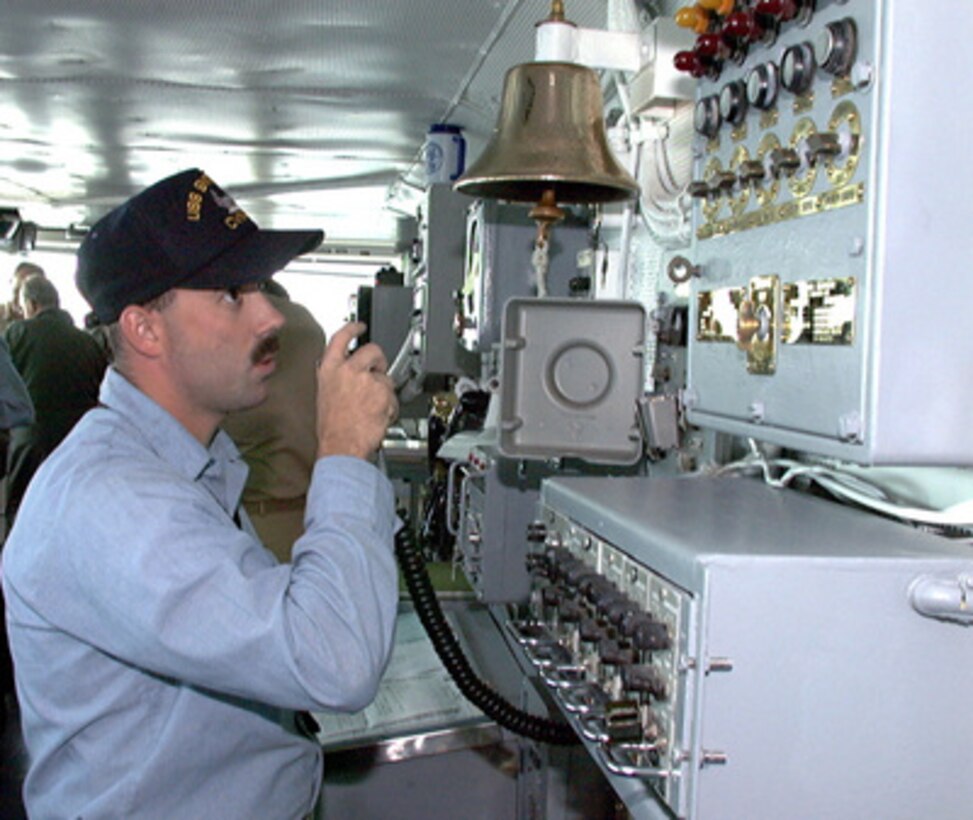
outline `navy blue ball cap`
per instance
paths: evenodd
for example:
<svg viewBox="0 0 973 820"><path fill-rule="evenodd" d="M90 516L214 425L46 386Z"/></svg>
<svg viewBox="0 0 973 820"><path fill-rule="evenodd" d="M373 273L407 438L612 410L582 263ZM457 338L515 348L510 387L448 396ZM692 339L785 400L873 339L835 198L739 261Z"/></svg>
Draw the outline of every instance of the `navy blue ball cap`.
<svg viewBox="0 0 973 820"><path fill-rule="evenodd" d="M260 229L223 189L200 169L190 169L162 180L140 192L96 222L79 248L76 278L78 288L103 324L115 322L127 305L144 303L173 288L216 289L234 287L267 280L294 258L317 247L323 239L323 231L285 231Z"/></svg>

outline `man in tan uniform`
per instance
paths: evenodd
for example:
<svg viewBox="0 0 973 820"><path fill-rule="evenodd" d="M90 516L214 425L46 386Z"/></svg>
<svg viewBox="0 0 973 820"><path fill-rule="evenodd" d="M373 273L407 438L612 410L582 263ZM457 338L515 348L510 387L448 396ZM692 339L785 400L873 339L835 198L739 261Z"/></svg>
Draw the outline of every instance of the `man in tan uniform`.
<svg viewBox="0 0 973 820"><path fill-rule="evenodd" d="M325 332L305 307L290 300L284 288L271 280L264 285L264 292L274 308L284 316L286 323L280 332L276 371L268 383L269 393L265 402L251 409L230 414L221 425L234 441L248 465L250 472L243 495L243 503L263 543L282 563L291 561L291 546L304 531L305 498L317 452L315 425L316 389L316 368L325 348Z"/></svg>

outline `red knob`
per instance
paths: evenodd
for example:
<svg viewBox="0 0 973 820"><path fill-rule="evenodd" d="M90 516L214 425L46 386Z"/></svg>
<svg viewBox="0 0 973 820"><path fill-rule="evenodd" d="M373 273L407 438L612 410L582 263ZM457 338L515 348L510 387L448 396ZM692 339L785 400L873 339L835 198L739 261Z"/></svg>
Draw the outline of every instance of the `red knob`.
<svg viewBox="0 0 973 820"><path fill-rule="evenodd" d="M719 35L711 33L707 33L697 37L695 49L695 53L705 58L718 58L723 55L726 49Z"/></svg>
<svg viewBox="0 0 973 820"><path fill-rule="evenodd" d="M732 42L737 41L756 42L764 35L764 28L758 22L754 13L749 11L739 11L728 16L724 22L722 29L722 34L724 38Z"/></svg>
<svg viewBox="0 0 973 820"><path fill-rule="evenodd" d="M680 51L675 54L673 60L674 65L677 70L688 73L695 78L699 78L705 76L706 72L706 67L700 57L693 51Z"/></svg>
<svg viewBox="0 0 973 820"><path fill-rule="evenodd" d="M793 0L758 0L754 7L755 14L776 18L783 21L787 21L793 19L796 15L798 10L797 3Z"/></svg>

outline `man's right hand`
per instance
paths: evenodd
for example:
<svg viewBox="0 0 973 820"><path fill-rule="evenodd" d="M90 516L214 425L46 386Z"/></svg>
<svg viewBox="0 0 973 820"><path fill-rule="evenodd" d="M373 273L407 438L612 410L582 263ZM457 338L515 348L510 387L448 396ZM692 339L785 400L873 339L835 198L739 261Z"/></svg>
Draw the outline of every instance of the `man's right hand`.
<svg viewBox="0 0 973 820"><path fill-rule="evenodd" d="M389 425L397 417L398 405L391 378L387 374L387 359L378 345L370 343L350 353L351 342L365 331L366 327L363 323L348 323L330 339L318 369L317 421L318 443L318 456L345 455L368 458L380 447Z"/></svg>

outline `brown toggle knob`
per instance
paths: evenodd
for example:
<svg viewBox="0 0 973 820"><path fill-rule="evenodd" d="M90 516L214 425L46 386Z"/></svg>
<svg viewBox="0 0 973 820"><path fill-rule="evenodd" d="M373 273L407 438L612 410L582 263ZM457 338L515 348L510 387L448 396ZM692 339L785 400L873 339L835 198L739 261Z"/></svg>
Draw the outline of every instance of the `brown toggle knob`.
<svg viewBox="0 0 973 820"><path fill-rule="evenodd" d="M632 644L638 651L661 651L668 650L672 644L666 625L658 620L640 623L635 629L632 638Z"/></svg>
<svg viewBox="0 0 973 820"><path fill-rule="evenodd" d="M796 151L791 148L775 148L769 153L770 172L775 178L779 178L782 173L790 174L800 167L800 159Z"/></svg>
<svg viewBox="0 0 973 820"><path fill-rule="evenodd" d="M664 677L659 669L650 665L643 664L625 667L622 672L623 684L628 691L648 693L657 701L665 701L668 696L668 688Z"/></svg>
<svg viewBox="0 0 973 820"><path fill-rule="evenodd" d="M736 174L730 171L721 171L714 174L712 185L714 191L721 192L728 192L732 190L736 184L737 180Z"/></svg>
<svg viewBox="0 0 973 820"><path fill-rule="evenodd" d="M841 146L837 135L829 132L810 134L806 139L807 151L812 162L816 162L819 158L827 160L836 156L841 153Z"/></svg>
<svg viewBox="0 0 973 820"><path fill-rule="evenodd" d="M710 187L709 183L703 180L698 180L690 183L687 189L690 195L695 198L709 198L713 192Z"/></svg>
<svg viewBox="0 0 973 820"><path fill-rule="evenodd" d="M762 161L758 160L747 160L740 163L739 168L739 177L742 183L759 182L765 177L766 170Z"/></svg>

